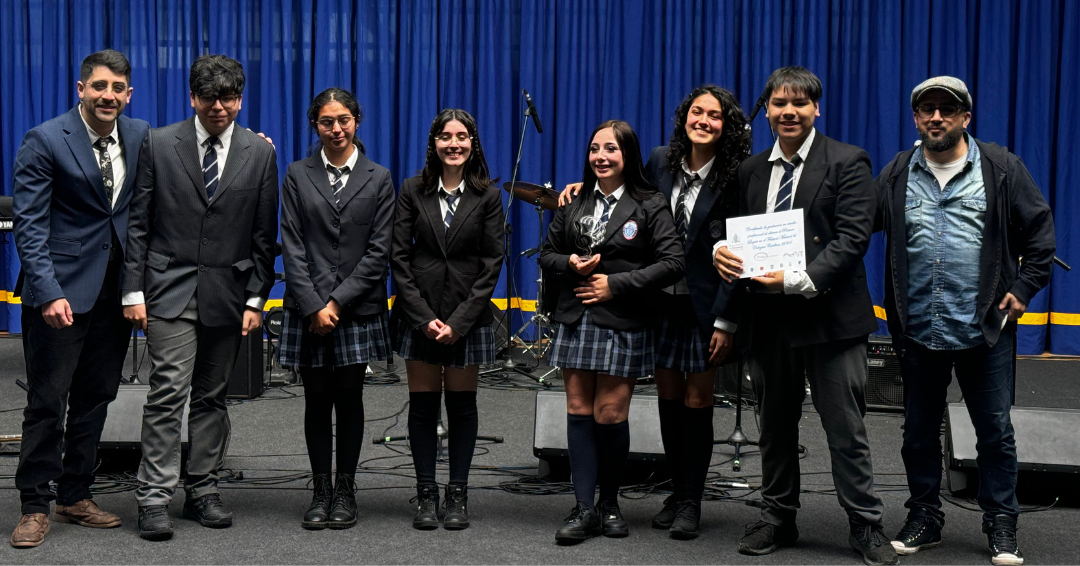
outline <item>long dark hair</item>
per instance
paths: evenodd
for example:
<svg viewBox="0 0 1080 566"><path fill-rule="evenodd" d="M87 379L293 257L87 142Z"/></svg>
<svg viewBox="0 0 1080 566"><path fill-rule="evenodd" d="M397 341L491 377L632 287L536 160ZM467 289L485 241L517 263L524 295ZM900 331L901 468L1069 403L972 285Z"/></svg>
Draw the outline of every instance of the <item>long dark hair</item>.
<svg viewBox="0 0 1080 566"><path fill-rule="evenodd" d="M307 115L311 127L318 135L317 122L319 113L323 107L332 102L338 102L344 106L354 118L358 127L363 117L361 109L354 95L347 90L337 87L330 87L317 95L313 100L308 110ZM365 148L354 131L353 143L361 152L366 154ZM322 144L320 138L313 147L311 153L320 148Z"/></svg>
<svg viewBox="0 0 1080 566"><path fill-rule="evenodd" d="M723 123L721 136L714 145L715 153L714 168L716 172L708 189L717 191L734 178L742 161L748 157L751 149L751 133L746 127L747 122L744 113L735 96L729 91L718 86L706 84L696 88L683 99L675 113L675 126L669 142L669 148L666 156L668 168L675 177L682 171L682 163L689 158L693 145L686 132L687 116L693 101L704 94L710 94L720 103Z"/></svg>
<svg viewBox="0 0 1080 566"><path fill-rule="evenodd" d="M567 212L568 224L574 234L577 230L577 220L586 215L592 214L595 207L596 199L594 188L597 182L597 178L591 166L589 158L589 148L597 133L604 129L611 128L623 158L623 179L625 194L639 202L645 201L656 193L656 189L646 177L639 142L635 132L627 122L620 120L608 120L597 126L590 135L586 146L584 171L582 176L583 198L578 198L572 201Z"/></svg>
<svg viewBox="0 0 1080 566"><path fill-rule="evenodd" d="M443 169L443 163L439 158L435 148L436 137L442 132L447 123L456 120L466 128L471 140L471 148L469 156L465 164L463 177L466 187L477 193L482 193L494 183L499 181L491 179L474 118L465 110L454 108L449 108L441 110L432 123L429 134L424 167L421 174L425 191L436 191Z"/></svg>

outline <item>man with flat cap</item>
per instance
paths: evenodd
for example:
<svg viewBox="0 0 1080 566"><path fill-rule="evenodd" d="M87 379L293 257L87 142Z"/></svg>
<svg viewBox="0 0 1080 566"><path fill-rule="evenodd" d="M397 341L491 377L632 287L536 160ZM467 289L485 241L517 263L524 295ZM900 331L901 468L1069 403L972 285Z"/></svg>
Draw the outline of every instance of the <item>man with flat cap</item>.
<svg viewBox="0 0 1080 566"><path fill-rule="evenodd" d="M913 90L910 101L921 143L895 156L875 180L879 196L878 225L887 233L885 306L890 332L899 355L905 394L905 418L902 454L910 490L907 521L891 543L901 556L940 544L944 518L939 492L942 474L941 423L946 406L946 392L955 371L977 438L979 481L978 502L983 511L983 532L987 534L993 564L1023 564L1016 536L1019 508L1016 498L1017 458L1010 412L1013 398L1016 322L1034 295L1048 283L1055 246L1053 218L1047 203L1020 158L1000 146L975 139L965 131L972 118L972 98L965 84L958 78L944 76L927 79Z"/></svg>

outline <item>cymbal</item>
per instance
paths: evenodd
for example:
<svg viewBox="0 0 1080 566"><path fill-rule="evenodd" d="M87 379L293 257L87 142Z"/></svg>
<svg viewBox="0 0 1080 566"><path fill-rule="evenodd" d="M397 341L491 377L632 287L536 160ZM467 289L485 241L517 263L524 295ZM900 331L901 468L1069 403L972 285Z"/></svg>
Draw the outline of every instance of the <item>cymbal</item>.
<svg viewBox="0 0 1080 566"><path fill-rule="evenodd" d="M508 182L503 184L503 188L508 192L512 192L516 198L534 205L538 204L545 209L554 210L558 209L558 193L549 187L523 182L519 182L513 183Z"/></svg>

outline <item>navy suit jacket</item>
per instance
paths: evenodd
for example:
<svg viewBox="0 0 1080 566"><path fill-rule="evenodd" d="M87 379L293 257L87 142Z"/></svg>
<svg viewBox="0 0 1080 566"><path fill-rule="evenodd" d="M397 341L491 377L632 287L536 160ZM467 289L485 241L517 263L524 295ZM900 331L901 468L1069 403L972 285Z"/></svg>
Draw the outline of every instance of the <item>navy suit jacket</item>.
<svg viewBox="0 0 1080 566"><path fill-rule="evenodd" d="M59 298L67 298L73 313L86 313L93 307L101 291L112 243L118 241L125 246L129 212L140 149L149 129L149 123L121 115L117 125L127 174L115 206L109 206L101 172L77 104L73 109L30 130L25 136L16 156L13 183L14 232L17 249L23 272L22 303L35 308Z"/></svg>

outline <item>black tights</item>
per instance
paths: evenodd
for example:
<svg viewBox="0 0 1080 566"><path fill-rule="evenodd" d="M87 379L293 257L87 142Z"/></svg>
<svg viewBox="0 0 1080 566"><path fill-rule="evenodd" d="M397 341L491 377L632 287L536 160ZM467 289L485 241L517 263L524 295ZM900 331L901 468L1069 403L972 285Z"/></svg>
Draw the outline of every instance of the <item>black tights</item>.
<svg viewBox="0 0 1080 566"><path fill-rule="evenodd" d="M446 391L449 464L449 484L467 486L469 473L473 456L478 428L478 418L475 391ZM418 485L432 485L436 483L436 462L439 445L437 427L440 411L441 392L411 392L408 422L410 441Z"/></svg>
<svg viewBox="0 0 1080 566"><path fill-rule="evenodd" d="M304 368L300 370L305 393L305 406L304 429L312 474L329 474L333 471L334 429L333 418L336 414L337 428L337 472L353 477L359 461L364 429L363 385L366 369L366 363L341 367Z"/></svg>

